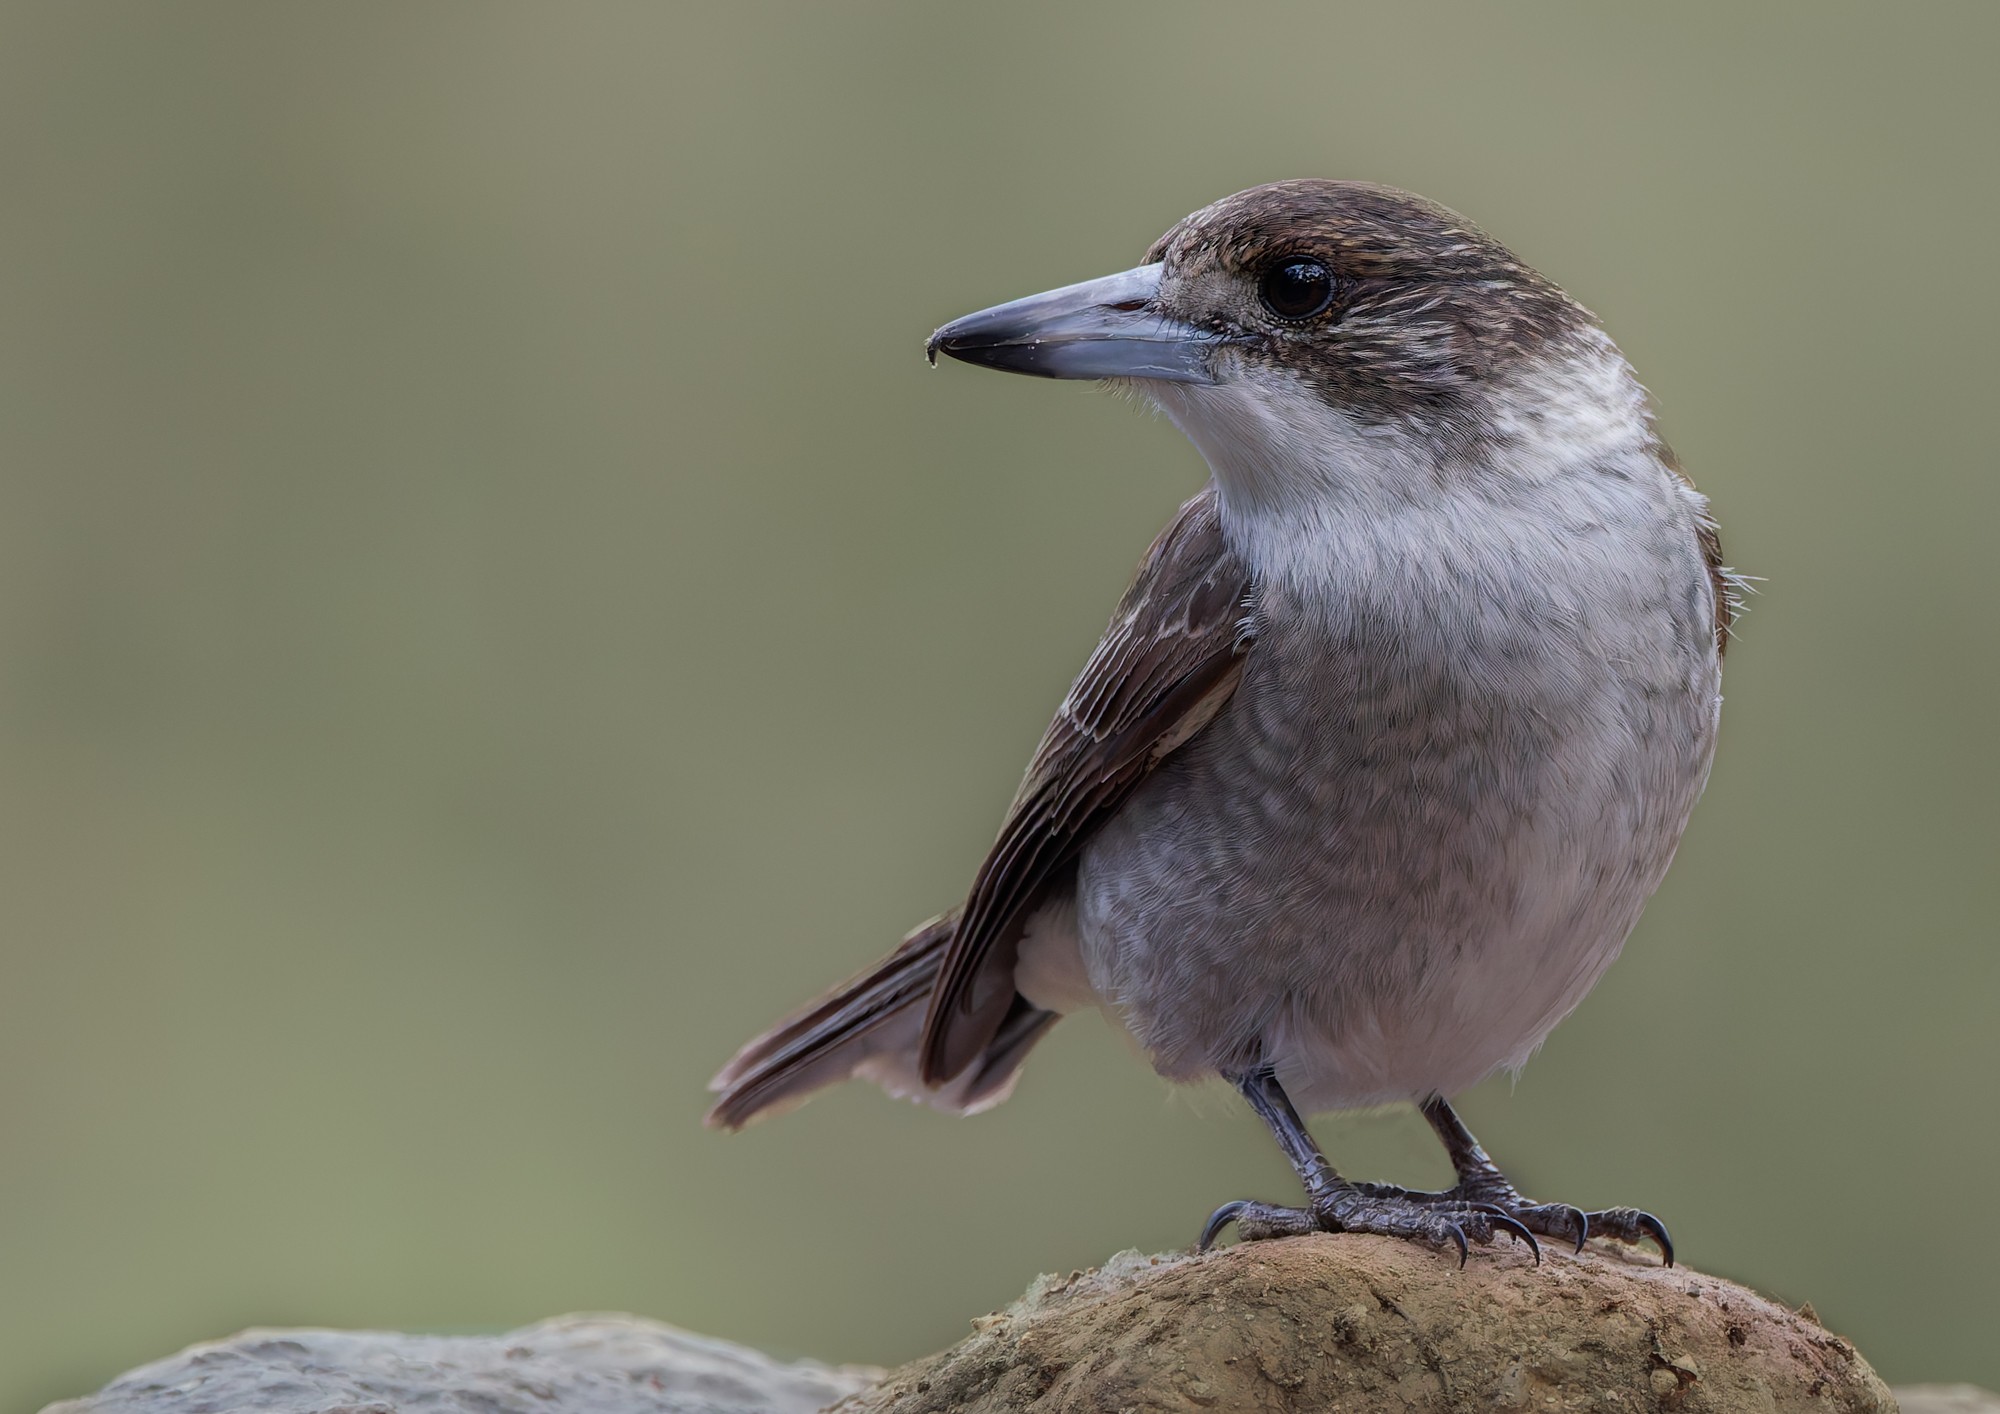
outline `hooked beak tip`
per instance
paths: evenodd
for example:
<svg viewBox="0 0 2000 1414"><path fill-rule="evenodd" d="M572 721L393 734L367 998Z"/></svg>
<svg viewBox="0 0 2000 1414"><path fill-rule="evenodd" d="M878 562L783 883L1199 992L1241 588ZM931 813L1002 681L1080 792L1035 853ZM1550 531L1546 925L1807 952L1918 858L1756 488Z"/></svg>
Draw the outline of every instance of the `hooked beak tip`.
<svg viewBox="0 0 2000 1414"><path fill-rule="evenodd" d="M1220 339L1155 310L1153 301L1161 279L1161 266L1150 265L1004 304L955 320L935 330L925 345L926 359L935 367L939 353L976 365L1037 376L1065 379L1132 379L1185 382L1213 382L1208 358Z"/></svg>

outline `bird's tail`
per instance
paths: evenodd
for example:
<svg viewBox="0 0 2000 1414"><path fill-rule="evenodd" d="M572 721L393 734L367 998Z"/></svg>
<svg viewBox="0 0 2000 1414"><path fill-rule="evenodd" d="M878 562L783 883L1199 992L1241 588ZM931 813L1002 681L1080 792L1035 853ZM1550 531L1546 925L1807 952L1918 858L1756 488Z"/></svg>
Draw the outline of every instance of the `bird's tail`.
<svg viewBox="0 0 2000 1414"><path fill-rule="evenodd" d="M926 1087L920 1079L919 1045L926 1007L957 916L945 915L919 927L888 957L746 1044L709 1084L719 1097L704 1119L708 1126L734 1130L762 1115L792 1108L821 1087L857 1076L874 1081L891 1094L955 1113L974 1113L1000 1103L1011 1092L1022 1059L1057 1016L1017 996L998 1032L969 1066L941 1087Z"/></svg>

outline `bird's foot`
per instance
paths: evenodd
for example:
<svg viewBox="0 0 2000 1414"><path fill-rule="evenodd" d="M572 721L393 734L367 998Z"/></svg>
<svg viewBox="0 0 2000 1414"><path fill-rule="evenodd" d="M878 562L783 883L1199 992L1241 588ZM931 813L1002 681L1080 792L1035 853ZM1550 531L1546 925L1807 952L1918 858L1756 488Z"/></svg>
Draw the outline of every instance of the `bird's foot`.
<svg viewBox="0 0 2000 1414"><path fill-rule="evenodd" d="M1383 1186L1346 1184L1317 1196L1311 1208L1287 1208L1246 1199L1226 1204L1209 1217L1196 1250L1207 1251L1224 1228L1233 1222L1244 1242L1322 1232L1357 1232L1404 1238L1457 1254L1460 1267L1464 1267L1471 1245L1488 1245L1502 1232L1527 1245L1539 1264L1541 1251L1531 1228L1498 1205L1473 1201L1444 1201L1446 1194L1411 1194Z"/></svg>
<svg viewBox="0 0 2000 1414"><path fill-rule="evenodd" d="M1538 1204L1522 1196L1496 1172L1442 1191L1407 1190L1393 1185L1368 1183L1354 1185L1359 1192L1378 1199L1402 1201L1450 1212L1471 1205L1500 1212L1531 1232L1569 1242L1579 1252L1588 1238L1603 1238L1634 1245L1650 1240L1660 1249L1665 1267L1674 1265L1674 1249L1666 1227L1656 1216L1635 1208L1623 1207L1587 1212L1567 1204Z"/></svg>

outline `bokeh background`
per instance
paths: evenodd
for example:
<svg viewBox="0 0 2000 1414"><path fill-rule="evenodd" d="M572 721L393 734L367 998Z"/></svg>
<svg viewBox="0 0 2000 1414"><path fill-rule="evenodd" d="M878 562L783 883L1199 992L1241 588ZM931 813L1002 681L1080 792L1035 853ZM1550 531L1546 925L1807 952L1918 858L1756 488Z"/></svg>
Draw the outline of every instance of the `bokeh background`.
<svg viewBox="0 0 2000 1414"><path fill-rule="evenodd" d="M1127 266L1184 211L1257 181L1323 173L1410 186L1470 213L1602 314L1658 396L1669 436L1718 507L1733 561L1768 579L1731 654L1722 755L1678 865L1619 966L1524 1075L1466 1098L1471 1123L1536 1194L1660 1210L1690 1263L1814 1305L1894 1379L2000 1381L2000 1253L1987 1182L2000 1165L1994 526L1996 8L1989 6L1162 6L254 4L0 6L0 1409L25 1411L190 1341L255 1323L495 1329L575 1308L626 1308L788 1353L893 1363L951 1341L1039 1273L1185 1243L1219 1200L1293 1192L1275 1148L1239 1107L1171 1094L1094 1018L1059 1027L1001 1111L955 1122L853 1087L734 1139L701 1130L705 1078L741 1039L957 899L1042 726L1152 532L1205 473L1171 428L1093 390L923 365L928 330L983 304ZM1355 1173L1431 1183L1445 1166L1413 1114L1321 1121L1328 1148Z"/></svg>

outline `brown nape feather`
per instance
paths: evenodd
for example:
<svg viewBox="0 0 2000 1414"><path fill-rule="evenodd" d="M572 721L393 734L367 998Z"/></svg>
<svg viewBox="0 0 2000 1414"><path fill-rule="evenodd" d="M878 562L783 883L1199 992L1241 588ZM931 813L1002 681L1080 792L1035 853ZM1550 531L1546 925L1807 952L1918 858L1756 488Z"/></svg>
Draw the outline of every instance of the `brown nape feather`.
<svg viewBox="0 0 2000 1414"><path fill-rule="evenodd" d="M719 1097L703 1121L710 1127L734 1130L764 1115L792 1108L823 1087L863 1074L893 1094L949 1111L969 1114L998 1103L1009 1094L1021 1060L1056 1017L1015 996L999 1027L966 1071L944 1087L926 1087L918 1077L918 1046L926 1005L934 988L941 960L956 926L955 914L920 925L888 958L842 984L743 1047L709 1084Z"/></svg>

